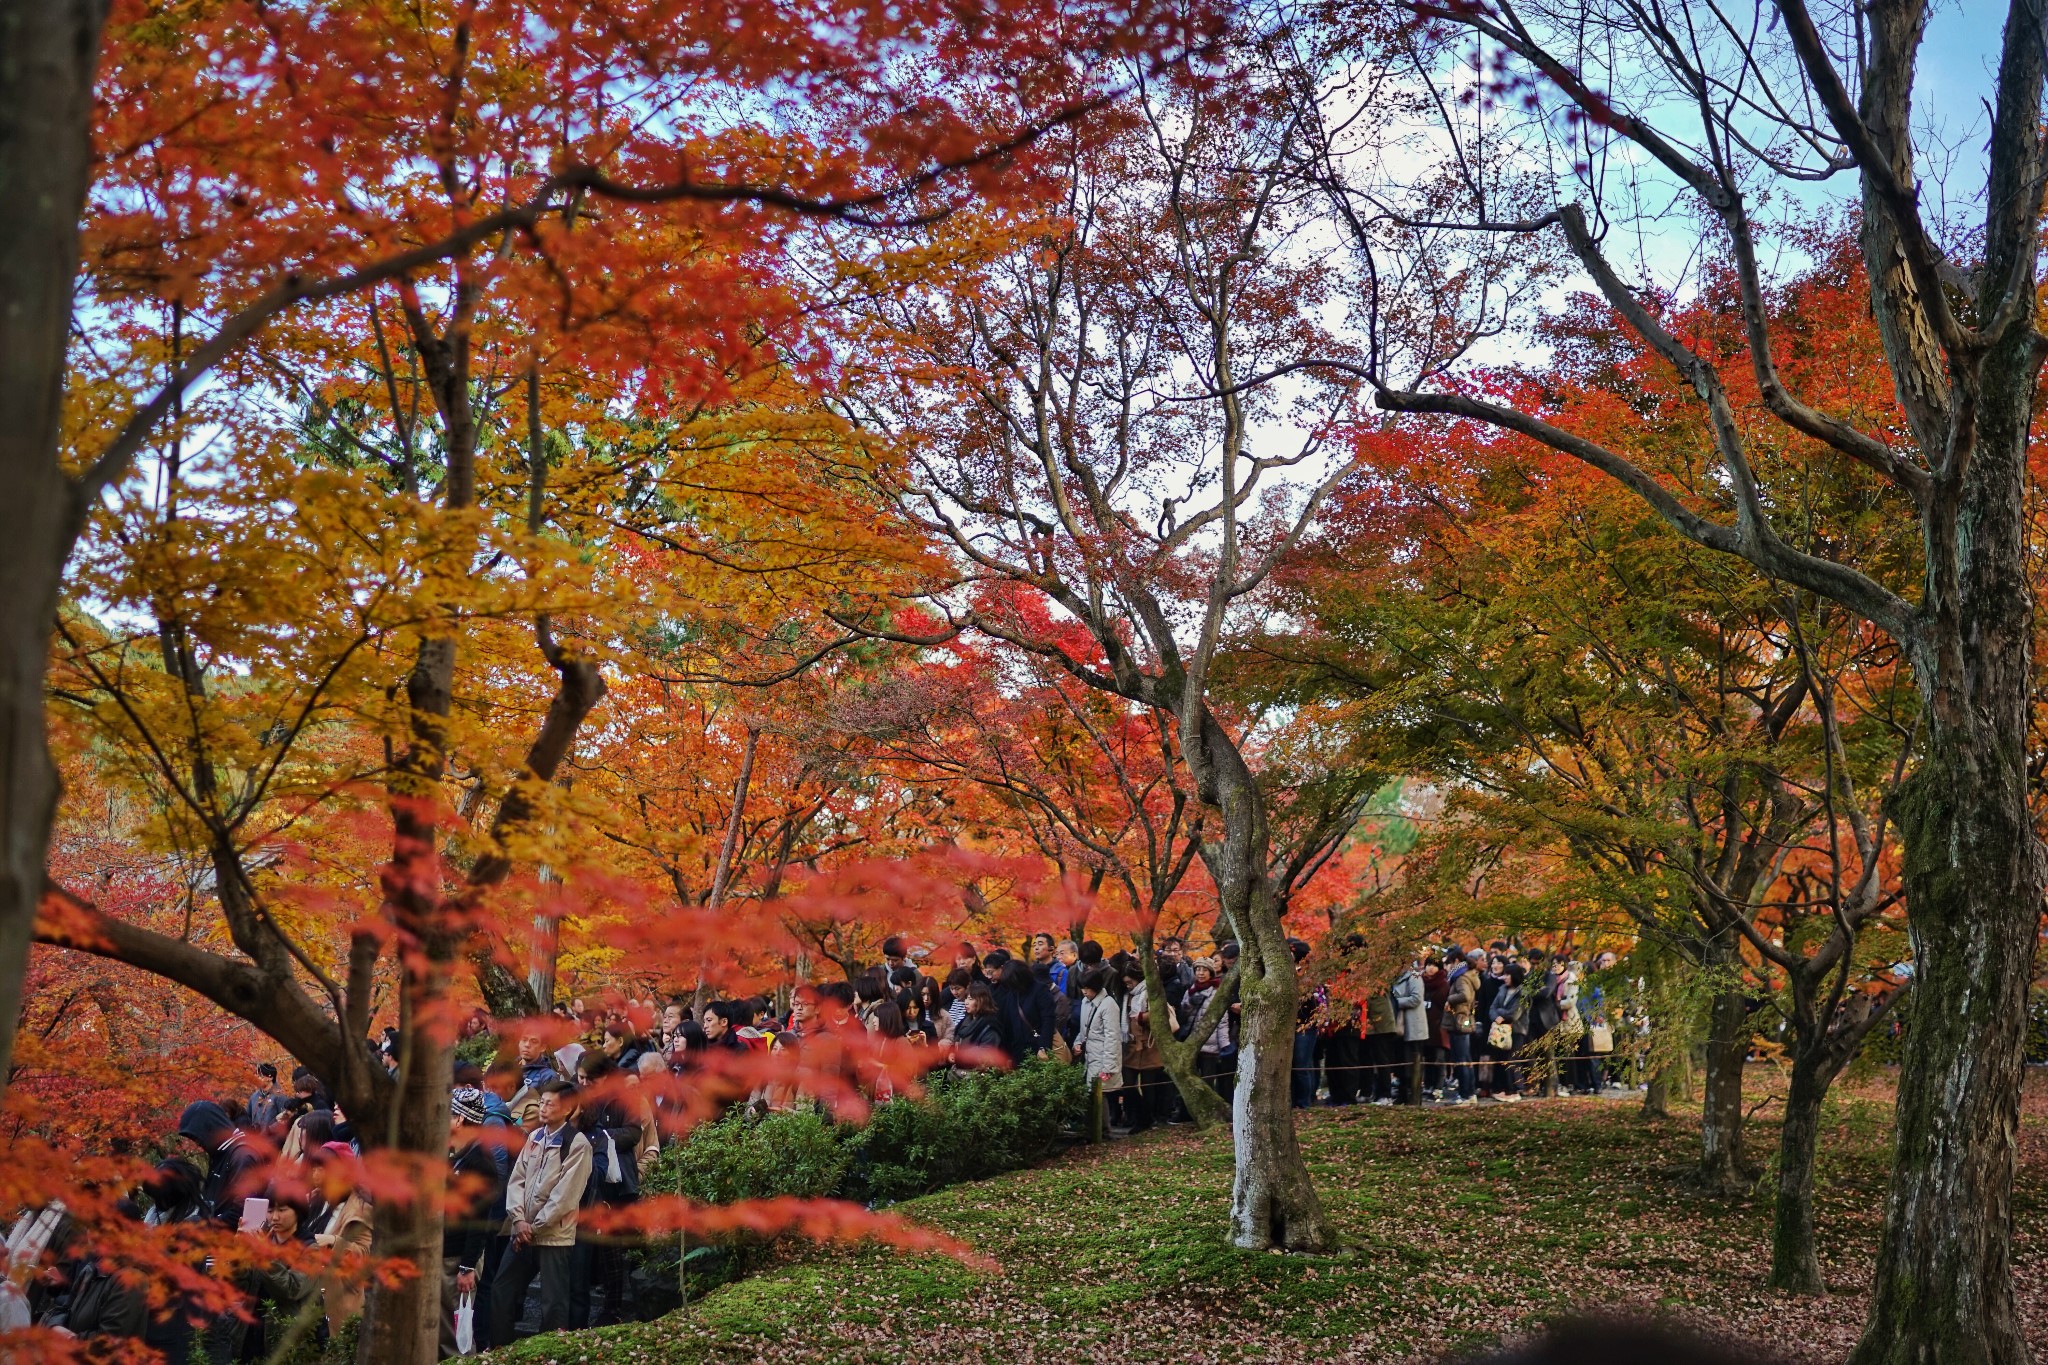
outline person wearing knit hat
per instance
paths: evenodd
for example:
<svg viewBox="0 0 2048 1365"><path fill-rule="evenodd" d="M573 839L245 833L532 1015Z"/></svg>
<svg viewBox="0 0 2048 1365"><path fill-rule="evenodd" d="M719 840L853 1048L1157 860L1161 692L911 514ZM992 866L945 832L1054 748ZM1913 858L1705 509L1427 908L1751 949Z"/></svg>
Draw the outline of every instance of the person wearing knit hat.
<svg viewBox="0 0 2048 1365"><path fill-rule="evenodd" d="M488 1117L482 1093L478 1088L471 1086L454 1088L451 1097L451 1118L455 1121L479 1127L484 1125Z"/></svg>
<svg viewBox="0 0 2048 1365"><path fill-rule="evenodd" d="M505 1218L505 1184L495 1150L512 1129L501 1126L490 1127L483 1091L473 1086L457 1086L451 1093L451 1184L467 1192L464 1206L450 1209L443 1245L440 1345L443 1358L510 1342L490 1340L495 1307L492 1282L503 1249L494 1245L494 1235ZM469 1340L459 1340L457 1314L468 1298Z"/></svg>

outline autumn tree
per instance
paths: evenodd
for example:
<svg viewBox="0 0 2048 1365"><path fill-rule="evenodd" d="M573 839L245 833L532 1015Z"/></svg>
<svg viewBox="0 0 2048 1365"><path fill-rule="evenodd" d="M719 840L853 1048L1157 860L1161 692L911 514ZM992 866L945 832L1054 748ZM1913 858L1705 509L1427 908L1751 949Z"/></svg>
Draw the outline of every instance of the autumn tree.
<svg viewBox="0 0 2048 1365"><path fill-rule="evenodd" d="M638 333L648 314L625 305L640 283L630 264L731 244L756 265L796 218L874 221L943 210L947 196L1015 174L1018 155L1044 129L1084 114L1101 95L1102 58L1178 47L1205 34L1205 18L1115 6L1047 15L901 6L827 24L791 10L728 26L724 13L684 4L548 5L545 20L469 1L398 13L341 3L281 10L237 2L160 12L139 3L15 1L0 11L11 62L0 87L0 182L34 209L11 220L0 246L10 277L4 409L11 583L4 811L6 866L0 874L0 980L17 980L36 904L55 788L38 717L44 654L64 566L94 504L125 478L184 394L281 313L384 285L416 296L404 317L454 437L456 474L443 493L458 507L466 494L466 328L484 293L496 288L625 321L612 338ZM83 240L87 323L116 323L134 302L178 307L190 338L165 377L144 367L113 423L73 440L59 428ZM661 320L736 337L745 309L721 313L715 288ZM657 388L671 376L643 345L641 380ZM414 277L455 261L445 292ZM904 43L929 53L913 70L894 58ZM14 1024L0 1021L0 1062ZM526 268L507 270L516 239ZM804 109L796 123L769 109Z"/></svg>
<svg viewBox="0 0 2048 1365"><path fill-rule="evenodd" d="M1172 719L1174 760L1205 812L1200 851L1228 933L1239 942L1244 1021L1236 1097L1232 1240L1240 1246L1324 1251L1334 1240L1297 1149L1288 1095L1298 987L1283 919L1291 876L1355 820L1356 807L1339 801L1316 837L1281 848L1271 790L1260 778L1267 735L1257 714L1227 710L1214 686L1218 657L1338 476L1327 468L1332 430L1348 413L1349 389L1316 381L1283 390L1269 374L1328 345L1314 323L1324 277L1291 234L1304 204L1288 187L1296 127L1262 82L1262 57L1252 49L1194 94L1146 91L1115 136L1096 146L1069 140L1057 223L1021 231L1015 248L960 285L877 310L878 352L903 381L877 379L848 400L856 416L908 448L908 470L888 490L902 512L953 552L959 577L926 596L930 625L865 623L875 635L929 643L970 631L1047 661L1087 687L1151 708Z"/></svg>
<svg viewBox="0 0 2048 1365"><path fill-rule="evenodd" d="M2046 34L2030 6L2009 7L1987 99L1986 152L1968 182L1950 182L1939 218L1924 204L1917 176L1932 157L1914 104L1929 7L1911 0L1868 8L1773 0L1739 11L1599 5L1565 14L1508 4L1418 5L1417 77L1438 93L1445 154L1426 186L1371 148L1354 158L1341 125L1349 108L1317 106L1314 165L1358 265L1363 316L1392 301L1372 294L1396 225L1442 230L1447 274L1508 239L1549 244L1685 385L1711 439L1716 487L1696 499L1600 438L1560 420L1541 395L1493 394L1461 378L1454 361L1413 369L1372 354L1361 368L1387 410L1486 423L1544 445L1621 482L1683 535L1798 591L1839 604L1891 638L1908 661L1923 705L1916 759L1895 805L1915 955L1917 1001L1900 1079L1897 1148L1871 1313L1855 1362L2025 1360L2012 1294L2010 1202L2023 1035L2044 874L2026 787L2033 599L2025 564L2028 435L2044 348L2035 315ZM1873 426L1824 382L1796 385L1781 369L1788 346L1768 307L1766 206L1780 190L1831 181L1854 203L1869 295L1901 420ZM1835 546L1802 548L1781 515L1782 473L1757 456L1758 440L1809 440L1870 471L1888 490L1876 514L1918 535L1925 576L1908 591ZM1674 324L1663 301L1686 282L1626 253L1633 223L1690 211L1712 258L1730 269L1745 343L1739 354L1712 355ZM1441 309L1447 336L1512 326L1532 312L1497 293L1483 308ZM1754 385L1759 409L1747 424L1729 387L1738 370ZM1518 178L1518 193L1499 193L1501 167ZM1641 171L1607 178L1620 157Z"/></svg>
<svg viewBox="0 0 2048 1365"><path fill-rule="evenodd" d="M616 579L575 549L593 517L703 537L705 498L686 490L692 453L615 431L622 406L656 420L753 413L715 446L729 469L774 467L749 450L813 372L785 265L796 226L923 218L1016 174L1028 143L1100 98L1099 59L1172 44L1181 23L1131 11L985 15L903 6L828 25L785 11L733 28L700 6L552 6L549 18L469 3L401 13L352 5L179 9L7 6L10 53L0 179L49 211L7 265L39 273L34 317L10 314L8 394L8 502L33 520L12 543L23 634L9 640L10 665L40 678L57 574L78 542L93 558L72 589L136 616L66 610L63 703L87 711L163 803L162 839L206 863L231 946L200 948L59 894L40 930L47 938L165 974L251 1020L324 1074L387 1148L424 1170L444 1157L451 1013L468 970L499 1000L533 999L502 957L490 899L546 846L556 773L604 690L602 663L621 640ZM284 914L274 843L334 811L382 810L388 858L351 920ZM427 1359L433 1351L440 1210L431 1200L379 1200L379 1249L404 1252L421 1273L380 1283L370 1301L366 1359ZM45 845L51 782L38 729L10 709L3 975L12 982L41 878L14 874ZM363 1043L379 979L394 979L404 1048L390 1079ZM75 336L66 431L53 426L57 390L65 335ZM68 312L81 218L86 305ZM185 444L208 421L222 434L203 455ZM904 42L930 54L913 71L895 58Z"/></svg>
<svg viewBox="0 0 2048 1365"><path fill-rule="evenodd" d="M1625 929L1680 953L1712 984L1700 1174L1711 1187L1741 1192L1755 1179L1742 1154L1742 1068L1756 1031L1749 1003L1761 986L1790 1026L1790 1070L1778 1164L1773 1283L1814 1293L1822 1287L1814 1247L1812 1179L1820 1105L1831 1083L1903 992L1870 966L1901 899L1883 799L1896 786L1912 735L1909 685L1890 642L1832 603L1783 589L1670 536L1632 497L1573 462L1476 427L1447 435L1419 427L1383 433L1292 583L1322 645L1291 656L1321 688L1356 698L1368 744L1449 794L1415 897L1471 902L1482 919L1560 932L1611 906ZM1590 304L1555 325L1563 360L1541 378L1559 410L1681 486L1699 487L1701 442L1681 393ZM1796 363L1812 372L1853 365L1876 341L1856 326L1853 259L1841 258L1773 303L1810 344ZM1911 574L1911 550L1868 522L1869 480L1823 465L1802 489L1804 534ZM1691 326L1702 340L1717 326L1704 302Z"/></svg>

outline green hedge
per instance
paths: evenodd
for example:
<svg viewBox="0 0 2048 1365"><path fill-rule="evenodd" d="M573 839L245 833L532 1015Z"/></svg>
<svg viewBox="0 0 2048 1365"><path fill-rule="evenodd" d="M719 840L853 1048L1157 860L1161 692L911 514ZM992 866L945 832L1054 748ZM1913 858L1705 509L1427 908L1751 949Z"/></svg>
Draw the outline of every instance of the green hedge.
<svg viewBox="0 0 2048 1365"><path fill-rule="evenodd" d="M873 1204L889 1203L950 1185L1029 1166L1051 1154L1064 1131L1079 1128L1085 1120L1089 1093L1080 1067L1033 1061L1013 1071L933 1077L922 1099L894 1101L875 1108L868 1124L848 1135L857 1157L842 1196Z"/></svg>
<svg viewBox="0 0 2048 1365"><path fill-rule="evenodd" d="M923 1096L876 1105L864 1125L842 1125L813 1109L757 1115L743 1110L697 1128L683 1141L666 1147L642 1181L644 1191L719 1204L778 1197L841 1198L874 1206L1031 1165L1053 1152L1065 1134L1084 1123L1089 1095L1079 1067L1032 1061L1013 1071L931 1076ZM758 1263L767 1246L757 1238L738 1236L690 1252L689 1274L692 1296L741 1276ZM677 1245L652 1246L639 1253L635 1279L643 1304L679 1300Z"/></svg>
<svg viewBox="0 0 2048 1365"><path fill-rule="evenodd" d="M657 1194L682 1194L698 1202L720 1204L782 1196L825 1198L839 1194L853 1155L840 1129L820 1113L808 1110L753 1115L739 1109L719 1121L697 1127L684 1142L665 1147L642 1183L644 1191Z"/></svg>

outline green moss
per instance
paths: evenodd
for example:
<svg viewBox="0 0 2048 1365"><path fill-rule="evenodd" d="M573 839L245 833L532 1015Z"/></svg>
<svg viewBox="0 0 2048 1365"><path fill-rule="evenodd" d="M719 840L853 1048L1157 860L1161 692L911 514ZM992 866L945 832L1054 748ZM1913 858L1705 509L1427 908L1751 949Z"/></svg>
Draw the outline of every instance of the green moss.
<svg viewBox="0 0 2048 1365"><path fill-rule="evenodd" d="M967 1240L998 1263L992 1272L943 1259L875 1249L808 1250L658 1322L525 1344L507 1358L525 1361L595 1359L690 1365L703 1361L902 1362L936 1354L970 1363L1014 1360L1027 1340L1037 1359L1091 1359L1122 1344L1123 1360L1170 1360L1192 1330L1216 1360L1324 1360L1334 1341L1361 1359L1474 1348L1588 1302L1589 1285L1612 1300L1682 1307L1719 1323L1751 1322L1769 1260L1769 1201L1720 1201L1695 1194L1680 1177L1698 1140L1696 1122L1648 1126L1624 1103L1561 1103L1467 1110L1370 1110L1306 1118L1303 1146L1350 1256L1309 1259L1241 1251L1224 1240L1230 1172L1228 1135L1174 1131L1075 1153L1042 1168L956 1186L902 1204L902 1213ZM1890 1130L1884 1103L1846 1096L1829 1106L1817 1194L1830 1282L1865 1279L1881 1216ZM1840 1300L1778 1299L1772 1329L1798 1342L1798 1313L1842 1315ZM2019 1203L2036 1208L2048 1171L2023 1168ZM1759 1122L1750 1140L1766 1148L1774 1136Z"/></svg>

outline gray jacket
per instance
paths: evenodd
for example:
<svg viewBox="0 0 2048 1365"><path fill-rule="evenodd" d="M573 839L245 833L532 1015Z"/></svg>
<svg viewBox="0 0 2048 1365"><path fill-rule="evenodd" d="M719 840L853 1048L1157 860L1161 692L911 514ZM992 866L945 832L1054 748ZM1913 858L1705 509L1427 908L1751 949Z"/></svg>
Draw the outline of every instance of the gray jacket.
<svg viewBox="0 0 2048 1365"><path fill-rule="evenodd" d="M1430 1034L1423 982L1419 972L1411 968L1403 973L1394 983L1390 993L1404 1039L1410 1042L1426 1041Z"/></svg>
<svg viewBox="0 0 2048 1365"><path fill-rule="evenodd" d="M1079 1021L1076 1046L1081 1053L1084 1075L1089 1078L1106 1075L1120 1078L1122 1069L1122 1016L1116 1001L1106 993L1099 993L1092 1000L1084 997L1079 1007Z"/></svg>

